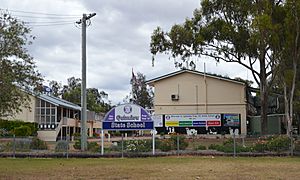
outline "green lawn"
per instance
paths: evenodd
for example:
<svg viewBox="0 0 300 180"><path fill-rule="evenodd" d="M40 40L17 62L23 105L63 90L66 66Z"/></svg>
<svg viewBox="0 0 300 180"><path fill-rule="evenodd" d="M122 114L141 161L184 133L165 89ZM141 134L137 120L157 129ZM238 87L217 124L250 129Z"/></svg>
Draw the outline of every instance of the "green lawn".
<svg viewBox="0 0 300 180"><path fill-rule="evenodd" d="M119 158L79 159L13 159L7 158L0 159L0 179L182 179L180 180L189 179L299 179L300 175L300 158L278 157L240 158L222 157L164 157L160 158L135 158L131 159L125 158L123 159Z"/></svg>

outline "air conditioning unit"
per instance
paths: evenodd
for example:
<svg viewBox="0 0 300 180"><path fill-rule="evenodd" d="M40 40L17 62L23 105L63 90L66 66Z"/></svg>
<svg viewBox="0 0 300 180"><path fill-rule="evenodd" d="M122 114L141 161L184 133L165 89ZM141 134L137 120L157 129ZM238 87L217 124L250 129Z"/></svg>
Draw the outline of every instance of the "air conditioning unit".
<svg viewBox="0 0 300 180"><path fill-rule="evenodd" d="M178 101L179 99L179 95L177 94L173 94L172 93L171 98L173 101Z"/></svg>

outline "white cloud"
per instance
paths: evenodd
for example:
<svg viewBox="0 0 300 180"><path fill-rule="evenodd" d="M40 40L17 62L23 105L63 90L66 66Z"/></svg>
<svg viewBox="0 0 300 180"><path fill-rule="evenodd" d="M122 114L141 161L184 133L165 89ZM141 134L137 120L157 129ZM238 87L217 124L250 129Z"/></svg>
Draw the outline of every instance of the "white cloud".
<svg viewBox="0 0 300 180"><path fill-rule="evenodd" d="M37 37L32 46L29 47L29 51L35 59L39 71L44 75L47 80L55 80L62 83L66 83L67 78L74 76L81 78L81 30L75 27L75 22L85 13L92 13L96 11L97 15L91 19L91 25L87 29L87 78L88 87L93 87L103 90L109 94L109 98L114 103L122 102L123 98L130 93L130 86L131 70L145 74L148 79L156 77L171 72L175 70L173 60L164 55L157 55L154 68L151 61L152 56L149 50L150 39L152 31L158 26L160 26L167 31L174 23L182 23L187 17L191 17L194 9L199 7L200 1L190 0L119 0L91 0L87 1L71 0L11 0L0 3L2 9L16 10L57 14L79 15L69 19L62 19L74 24L51 26L47 26L33 27L32 34ZM241 66L235 64L221 63L216 66L215 60L205 60L201 59L197 62L198 70L203 70L203 60L207 65L207 71L225 75L232 77L240 76L246 79L247 73ZM19 17L26 21L44 22L52 20L26 17ZM27 15L23 13L11 12L15 16ZM32 16L39 16L36 14L26 14Z"/></svg>

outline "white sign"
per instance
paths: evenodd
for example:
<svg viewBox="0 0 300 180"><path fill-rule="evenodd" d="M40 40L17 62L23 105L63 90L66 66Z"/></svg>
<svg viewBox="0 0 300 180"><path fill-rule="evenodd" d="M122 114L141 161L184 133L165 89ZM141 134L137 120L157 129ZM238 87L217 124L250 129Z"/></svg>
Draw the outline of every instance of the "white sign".
<svg viewBox="0 0 300 180"><path fill-rule="evenodd" d="M154 123L154 127L163 127L163 116L161 115L152 115L151 117Z"/></svg>

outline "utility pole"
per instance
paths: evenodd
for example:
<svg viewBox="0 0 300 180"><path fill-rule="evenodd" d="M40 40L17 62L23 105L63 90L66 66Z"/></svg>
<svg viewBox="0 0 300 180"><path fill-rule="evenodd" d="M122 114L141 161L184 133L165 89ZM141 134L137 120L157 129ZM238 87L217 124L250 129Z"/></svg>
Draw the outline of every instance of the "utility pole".
<svg viewBox="0 0 300 180"><path fill-rule="evenodd" d="M81 149L82 151L86 151L87 149L87 131L86 127L87 117L87 106L86 87L86 21L96 15L96 13L93 13L88 15L84 14L83 15L82 19L79 21L75 23L80 24L82 24L82 75L81 94L81 138Z"/></svg>

